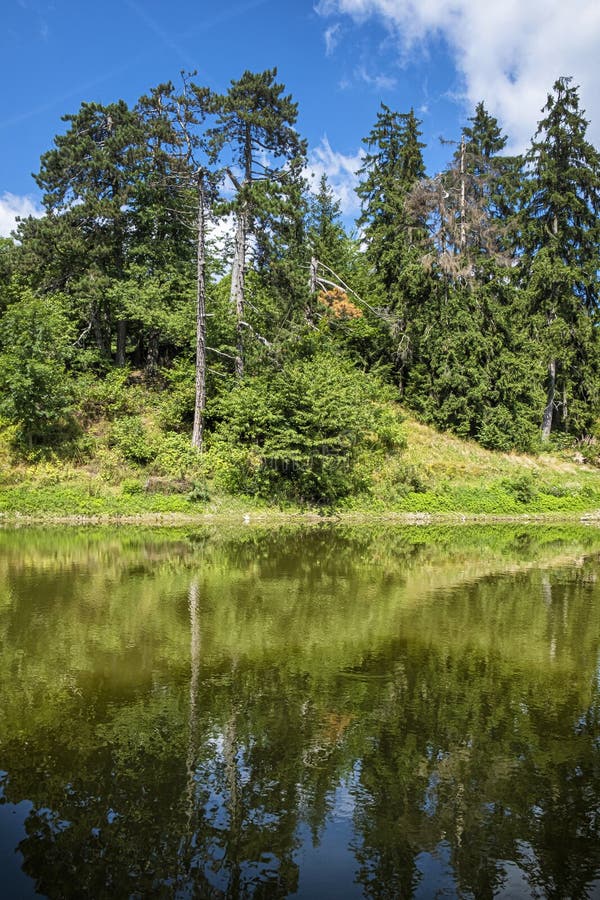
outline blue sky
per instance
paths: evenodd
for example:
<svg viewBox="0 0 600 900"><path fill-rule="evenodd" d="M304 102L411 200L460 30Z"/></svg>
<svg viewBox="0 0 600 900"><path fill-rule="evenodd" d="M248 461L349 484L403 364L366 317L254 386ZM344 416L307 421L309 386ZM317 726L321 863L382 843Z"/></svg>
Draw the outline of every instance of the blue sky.
<svg viewBox="0 0 600 900"><path fill-rule="evenodd" d="M0 234L8 233L14 212L33 212L40 197L30 173L37 171L40 155L51 146L54 135L64 128L60 115L76 111L82 101L111 102L120 98L132 103L152 86L166 80L177 81L181 69L198 69L197 80L221 91L246 69L260 70L277 65L279 76L299 105L299 130L309 141L311 170L317 175L326 171L342 199L348 221L357 213L352 190L362 139L371 128L381 101L401 112L413 106L423 123L427 165L432 173L442 167L451 150L439 144L439 136L454 139L479 98L498 116L516 148L524 145L532 134L546 95L557 75L573 74L582 87L583 102L592 121L591 135L599 144L600 99L600 4L593 0L504 0L501 9L486 10L479 0L186 0L0 0L0 70L4 87L0 116Z"/></svg>

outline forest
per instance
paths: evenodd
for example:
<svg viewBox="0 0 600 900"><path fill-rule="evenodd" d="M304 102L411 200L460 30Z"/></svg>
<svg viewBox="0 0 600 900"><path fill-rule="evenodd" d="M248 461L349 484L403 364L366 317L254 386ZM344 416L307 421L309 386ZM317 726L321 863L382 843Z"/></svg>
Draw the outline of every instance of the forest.
<svg viewBox="0 0 600 900"><path fill-rule="evenodd" d="M180 84L161 83L131 106L120 100L107 105L84 102L64 123L34 177L43 195L44 215L21 220L12 239L0 239L0 430L11 461L70 460L81 466L93 459L107 471L121 463L165 477L187 479L201 501L210 482L231 493L312 503L365 493L383 469L398 491L420 490L417 476L403 460L403 414L492 450L537 453L545 449L584 448L588 460L600 457L600 356L598 347L600 214L600 154L586 136L588 124L572 79L561 76L551 89L529 148L521 156L509 155L502 125L479 103L452 144L448 167L433 176L425 170L421 124L413 110L398 112L382 104L365 143L357 190L362 210L352 234L344 227L340 206L325 176L315 187L307 179L307 146L297 129L297 106L274 70L245 72L222 95L183 73Z"/></svg>

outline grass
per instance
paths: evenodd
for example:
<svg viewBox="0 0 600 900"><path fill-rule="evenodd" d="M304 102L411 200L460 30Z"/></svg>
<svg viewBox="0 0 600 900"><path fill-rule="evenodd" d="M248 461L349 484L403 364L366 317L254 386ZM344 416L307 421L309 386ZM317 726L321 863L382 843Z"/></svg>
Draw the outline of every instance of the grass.
<svg viewBox="0 0 600 900"><path fill-rule="evenodd" d="M136 466L104 447L79 465L57 459L28 464L12 462L7 447L0 447L0 521L27 520L179 520L208 517L243 518L244 514L269 520L292 515L336 514L346 518L379 516L452 518L469 517L509 517L579 518L585 515L600 517L600 469L576 462L573 453L526 455L490 452L475 443L433 430L405 414L406 450L375 473L371 494L346 499L334 510L311 510L292 505L271 505L259 499L225 494L209 483L207 492L179 482L177 478L153 479L159 482L159 489L151 492L145 488L156 472L147 467Z"/></svg>

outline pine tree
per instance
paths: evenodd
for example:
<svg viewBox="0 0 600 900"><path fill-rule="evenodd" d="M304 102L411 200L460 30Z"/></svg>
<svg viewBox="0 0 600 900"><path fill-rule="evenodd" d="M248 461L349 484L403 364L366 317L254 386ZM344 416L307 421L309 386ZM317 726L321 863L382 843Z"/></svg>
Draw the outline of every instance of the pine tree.
<svg viewBox="0 0 600 900"><path fill-rule="evenodd" d="M216 124L210 131L214 158L222 161L234 190L234 198L229 207L235 218L234 252L231 285L231 305L235 311L237 340L236 357L236 375L241 376L244 370L245 286L249 236L256 232L256 223L260 218L263 229L276 223L286 189L293 191L298 171L296 161L304 157L306 146L295 129L297 105L284 91L284 85L276 82L277 69L259 73L245 72L239 80L232 82L227 93L215 99Z"/></svg>
<svg viewBox="0 0 600 900"><path fill-rule="evenodd" d="M62 117L69 125L67 132L55 138L55 147L42 156L40 172L35 176L37 184L44 192L43 202L48 214L47 227L54 236L55 245L64 243L67 255L82 253L78 266L90 295L90 323L94 330L99 348L106 354L109 350L111 338L116 328L117 339L116 360L120 366L125 362L126 322L107 302L107 283L124 277L128 246L135 228L131 203L139 170L140 149L144 142L143 128L139 116L122 101L105 106L95 103L84 103L76 114ZM70 278L66 271L61 275L65 282Z"/></svg>
<svg viewBox="0 0 600 900"><path fill-rule="evenodd" d="M587 122L579 106L578 90L566 76L556 81L543 109L544 117L540 122L527 156L528 178L525 185L521 235L524 272L531 304L531 315L540 335L542 356L546 370L546 402L542 418L542 436L546 441L557 426L564 430L579 431L589 428L599 404L597 323L599 294L598 273L598 249L600 242L600 154L586 138Z"/></svg>

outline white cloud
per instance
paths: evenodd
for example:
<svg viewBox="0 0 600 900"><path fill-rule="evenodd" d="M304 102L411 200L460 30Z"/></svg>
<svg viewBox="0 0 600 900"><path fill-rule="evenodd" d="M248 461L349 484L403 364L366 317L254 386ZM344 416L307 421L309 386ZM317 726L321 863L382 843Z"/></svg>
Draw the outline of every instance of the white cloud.
<svg viewBox="0 0 600 900"><path fill-rule="evenodd" d="M0 195L0 237L9 237L11 232L16 226L16 217L26 217L31 215L35 217L41 216L44 213L33 198L26 196L19 196L6 192Z"/></svg>
<svg viewBox="0 0 600 900"><path fill-rule="evenodd" d="M562 75L572 75L581 88L582 104L591 123L589 135L597 144L600 140L600 68L597 61L600 42L600 4L594 0L505 0L501 3L488 4L478 0L320 0L316 10L323 15L348 14L359 24L374 16L396 36L405 62L416 45L426 46L427 38L440 36L445 39L464 82L464 99L471 109L481 99L498 118L517 149L524 148L535 129L542 108L556 78Z"/></svg>
<svg viewBox="0 0 600 900"><path fill-rule="evenodd" d="M331 56L339 42L341 26L337 23L327 28L324 34L325 46L325 51L327 56Z"/></svg>
<svg viewBox="0 0 600 900"><path fill-rule="evenodd" d="M372 74L362 65L356 68L355 73L356 78L371 87L375 88L379 91L389 90L394 88L397 83L396 79L390 76L380 73Z"/></svg>
<svg viewBox="0 0 600 900"><path fill-rule="evenodd" d="M307 174L311 188L315 190L318 188L318 181L324 173L327 177L329 186L340 203L342 214L351 217L357 215L359 211L359 203L355 193L355 189L358 182L357 171L362 165L364 153L361 149L354 155L346 155L331 148L328 138L324 136L319 145L310 152L307 170Z"/></svg>

